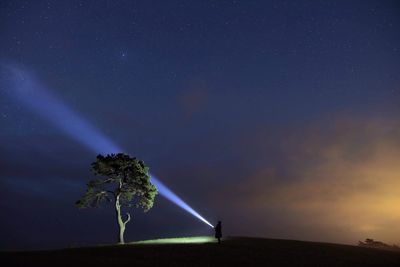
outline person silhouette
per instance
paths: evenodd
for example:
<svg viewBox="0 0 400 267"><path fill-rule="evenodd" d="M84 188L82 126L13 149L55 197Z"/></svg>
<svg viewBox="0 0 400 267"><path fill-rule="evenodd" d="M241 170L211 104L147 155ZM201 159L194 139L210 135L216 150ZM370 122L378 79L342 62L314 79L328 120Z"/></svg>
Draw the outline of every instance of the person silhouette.
<svg viewBox="0 0 400 267"><path fill-rule="evenodd" d="M218 240L218 244L222 243L221 242L222 234L222 225L221 221L218 221L217 225L214 227L215 231L215 238L219 239Z"/></svg>

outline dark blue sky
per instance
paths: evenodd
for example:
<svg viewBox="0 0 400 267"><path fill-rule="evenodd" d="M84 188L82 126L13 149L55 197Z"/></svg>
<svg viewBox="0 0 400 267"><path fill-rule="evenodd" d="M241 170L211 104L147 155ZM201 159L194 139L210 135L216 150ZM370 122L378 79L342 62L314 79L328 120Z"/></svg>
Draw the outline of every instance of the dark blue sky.
<svg viewBox="0 0 400 267"><path fill-rule="evenodd" d="M389 227L386 221L363 218L371 221L366 228L362 222L345 219L347 214L363 212L344 209L340 203L364 192L364 183L377 190L373 194L388 194L380 185L397 185L395 179L383 173L376 174L378 185L369 183L370 167L390 169L397 165L400 107L400 4L396 1L364 1L0 1L0 63L3 69L13 65L31 74L49 91L132 155L144 159L154 173L210 221L223 220L227 234L248 235L354 243L367 237L390 239L393 233L377 230ZM89 167L96 155L10 96L6 74L3 70L0 86L0 181L3 190L0 201L3 212L0 223L0 248L33 248L114 242L116 227L111 207L98 210L76 210L73 204L85 190L85 184L91 177ZM160 197L148 215L137 211L127 231L127 240L169 236L208 234L209 228ZM322 210L338 208L332 224L326 224ZM357 188L337 200L343 191L328 190L338 184ZM328 206L314 207L327 193L335 199ZM302 195L293 199L292 187L307 195L316 194L311 200ZM343 166L354 166L354 161L360 164L360 172L350 173ZM315 187L327 188L322 194L308 191ZM393 220L389 211L381 216ZM343 170L332 178L332 170ZM373 165L382 161L393 165ZM361 211L375 213L374 208Z"/></svg>

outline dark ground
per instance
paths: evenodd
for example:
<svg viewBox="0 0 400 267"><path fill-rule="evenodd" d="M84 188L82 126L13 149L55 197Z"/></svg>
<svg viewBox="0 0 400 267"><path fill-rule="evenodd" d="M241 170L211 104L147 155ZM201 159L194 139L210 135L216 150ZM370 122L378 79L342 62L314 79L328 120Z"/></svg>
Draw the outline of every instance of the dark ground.
<svg viewBox="0 0 400 267"><path fill-rule="evenodd" d="M225 239L221 245L215 243L195 244L128 245L122 246L111 246L80 248L46 251L16 252L0 252L0 266L21 266L25 267L36 266L122 266L186 266L190 267L199 266L319 266L325 267L330 266L400 266L400 252L389 251L345 245L297 241L239 237Z"/></svg>

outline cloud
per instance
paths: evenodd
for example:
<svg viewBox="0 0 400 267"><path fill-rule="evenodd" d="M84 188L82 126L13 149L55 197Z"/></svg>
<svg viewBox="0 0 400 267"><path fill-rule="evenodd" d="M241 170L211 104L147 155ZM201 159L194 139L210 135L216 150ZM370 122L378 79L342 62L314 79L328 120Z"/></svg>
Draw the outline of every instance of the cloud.
<svg viewBox="0 0 400 267"><path fill-rule="evenodd" d="M203 108L207 101L208 96L206 91L196 87L183 92L179 97L179 101L182 107L184 114L187 119L191 119L194 114L198 112Z"/></svg>
<svg viewBox="0 0 400 267"><path fill-rule="evenodd" d="M71 194L82 191L85 185L85 183L63 178L42 179L38 179L14 177L15 178L2 178L0 183L6 186L10 190L12 190L21 195L31 194L32 195L36 195L45 198L58 198L62 199L66 194Z"/></svg>
<svg viewBox="0 0 400 267"><path fill-rule="evenodd" d="M265 141L268 145L261 145L253 153L264 160L271 151L279 151L279 160L261 162L248 177L243 177L239 183L229 185L223 194L229 196L235 209L250 217L254 227L251 233L293 238L352 243L370 237L394 243L399 242L398 237L400 233L400 166L400 123L395 119L363 117L349 114L329 118L325 121L315 122L311 125L293 130L282 132L279 139L274 142ZM261 133L253 143L263 142Z"/></svg>

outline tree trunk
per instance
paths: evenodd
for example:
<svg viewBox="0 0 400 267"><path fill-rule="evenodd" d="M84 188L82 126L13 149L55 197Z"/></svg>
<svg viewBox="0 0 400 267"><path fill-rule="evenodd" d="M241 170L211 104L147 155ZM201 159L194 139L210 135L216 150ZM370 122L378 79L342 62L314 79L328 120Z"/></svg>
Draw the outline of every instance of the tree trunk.
<svg viewBox="0 0 400 267"><path fill-rule="evenodd" d="M119 200L120 196L119 194L116 198L115 205L117 219L119 231L119 235L118 240L120 244L124 244L124 238L125 224L122 219L121 214L121 206Z"/></svg>
<svg viewBox="0 0 400 267"><path fill-rule="evenodd" d="M121 207L120 200L122 185L122 180L119 180L119 191L115 199L115 206L117 219L119 231L119 235L118 240L119 240L119 244L125 244L124 240L124 236L125 228L126 224L131 220L131 217L129 213L127 211L127 218L124 222L121 215Z"/></svg>

